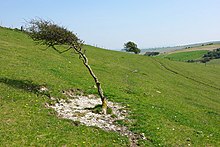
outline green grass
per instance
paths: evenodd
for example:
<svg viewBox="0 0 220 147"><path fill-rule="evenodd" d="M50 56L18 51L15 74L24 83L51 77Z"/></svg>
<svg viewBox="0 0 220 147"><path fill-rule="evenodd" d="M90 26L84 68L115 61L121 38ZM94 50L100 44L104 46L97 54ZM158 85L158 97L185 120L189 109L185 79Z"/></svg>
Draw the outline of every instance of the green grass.
<svg viewBox="0 0 220 147"><path fill-rule="evenodd" d="M166 58L171 60L178 61L183 61L192 60L201 59L203 55L207 53L209 51L203 50L199 50L201 51L193 51L187 52L183 52L168 54L163 54L158 57L161 57Z"/></svg>
<svg viewBox="0 0 220 147"><path fill-rule="evenodd" d="M102 83L103 90L109 100L120 103L126 106L130 109L130 114L129 118L133 120L132 122L120 122L120 124L125 124L135 133L144 133L148 140L138 142L143 146L187 146L189 143L192 146L220 146L220 132L219 124L220 120L220 101L219 97L220 93L220 64L215 66L200 64L190 64L182 62L178 62L157 58L105 50L89 46L85 46L90 65ZM44 104L50 100L44 95L39 95L34 91L34 87L41 85L45 85L49 88L51 96L63 98L62 90L73 88L79 88L88 93L97 93L93 87L94 83L88 72L76 55L70 52L61 55L50 49L45 50L44 46L35 45L32 40L22 33L14 31L8 29L0 28L0 105L1 109L0 114L0 141L2 146L60 146L64 145L71 146L128 146L128 139L114 132L106 132L94 127L76 126L71 121L58 118L53 110L45 108Z"/></svg>
<svg viewBox="0 0 220 147"><path fill-rule="evenodd" d="M214 59L210 61L206 64L213 65L217 65L215 64L219 65L220 63L220 59Z"/></svg>

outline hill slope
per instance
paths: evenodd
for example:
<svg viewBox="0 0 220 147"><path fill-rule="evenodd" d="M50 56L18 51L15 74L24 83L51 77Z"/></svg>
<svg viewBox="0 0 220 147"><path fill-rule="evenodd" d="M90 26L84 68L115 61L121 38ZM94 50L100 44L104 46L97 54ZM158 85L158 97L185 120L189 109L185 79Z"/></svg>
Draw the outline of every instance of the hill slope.
<svg viewBox="0 0 220 147"><path fill-rule="evenodd" d="M209 45L197 47L194 47L187 49L178 50L165 53L161 54L158 56L157 57L167 58L168 59L177 61L181 61L196 60L200 60L204 58L202 57L210 51L216 50L216 49L220 48L220 44L212 44L214 45ZM219 61L215 62L215 63L219 63L217 62Z"/></svg>
<svg viewBox="0 0 220 147"><path fill-rule="evenodd" d="M185 45L180 46L168 47L154 48L142 49L141 52L142 53L154 51L162 53L166 53L170 54L168 53L184 52L190 51L205 50L212 50L220 47L220 41L211 41L213 42L208 42L200 43Z"/></svg>
<svg viewBox="0 0 220 147"><path fill-rule="evenodd" d="M196 51L192 51L180 52L174 53L176 52L166 54L166 53L159 55L158 57L166 58L172 60L178 61L182 61L195 60L202 59L202 58L205 53L206 55L208 51L206 50L200 50Z"/></svg>
<svg viewBox="0 0 220 147"><path fill-rule="evenodd" d="M198 146L220 146L220 128L218 127L220 119L220 80L218 75L220 75L220 66L206 66L198 64L190 64L149 57L99 49L91 46L85 46L87 55L91 66L102 82L104 91L109 100L118 102L129 107L131 112L130 117L133 122L120 122L128 126L133 132L140 133L144 133L148 140L146 141L140 141L140 145L165 146L185 146L189 145ZM21 32L0 28L0 105L1 109L0 114L0 141L3 146L30 146L55 145L60 146L64 145L73 146L126 146L128 142L127 138L120 136L116 133L103 131L94 127L74 126L71 121L59 119L52 110L45 108L44 104L49 100L43 95L39 95L31 88L41 85L46 85L50 90L51 95L57 97L62 97L62 90L73 88L73 87L82 89L87 93L96 93L96 89L93 88L93 80L77 56L69 52L61 55L50 49L45 50L44 46L35 45L31 39Z"/></svg>

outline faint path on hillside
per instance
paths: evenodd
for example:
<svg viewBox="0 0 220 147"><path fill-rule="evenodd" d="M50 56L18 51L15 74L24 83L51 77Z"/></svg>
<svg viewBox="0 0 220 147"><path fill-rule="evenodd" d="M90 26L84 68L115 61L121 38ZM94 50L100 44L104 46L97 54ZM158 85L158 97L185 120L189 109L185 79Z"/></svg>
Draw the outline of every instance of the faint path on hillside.
<svg viewBox="0 0 220 147"><path fill-rule="evenodd" d="M199 81L191 77L185 75L179 72L174 70L167 66L163 63L154 58L152 58L152 59L165 69L168 71L180 76L181 76L187 79L191 80L195 82L203 85L209 87L213 88L217 90L220 90L220 88L218 87L212 86L214 85L208 85L210 84L200 81Z"/></svg>

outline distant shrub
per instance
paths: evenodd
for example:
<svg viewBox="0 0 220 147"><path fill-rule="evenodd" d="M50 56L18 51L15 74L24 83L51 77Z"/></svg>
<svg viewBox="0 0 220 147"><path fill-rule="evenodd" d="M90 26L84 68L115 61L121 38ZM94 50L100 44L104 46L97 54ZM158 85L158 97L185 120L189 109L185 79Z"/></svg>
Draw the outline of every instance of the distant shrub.
<svg viewBox="0 0 220 147"><path fill-rule="evenodd" d="M188 63L192 63L196 62L196 60L187 60Z"/></svg>
<svg viewBox="0 0 220 147"><path fill-rule="evenodd" d="M204 63L209 62L211 59L207 57L204 58L199 61L202 63Z"/></svg>
<svg viewBox="0 0 220 147"><path fill-rule="evenodd" d="M147 52L143 55L148 56L154 56L159 55L159 52Z"/></svg>
<svg viewBox="0 0 220 147"><path fill-rule="evenodd" d="M213 43L209 43L206 45L213 45Z"/></svg>
<svg viewBox="0 0 220 147"><path fill-rule="evenodd" d="M214 49L213 51L209 51L208 53L204 54L202 59L197 61L200 61L198 62L204 63L208 62L213 59L220 59L220 48L216 48L218 49ZM208 44L211 45L211 44L212 43Z"/></svg>
<svg viewBox="0 0 220 147"><path fill-rule="evenodd" d="M215 59L219 59L220 57L220 48L218 48L212 51L209 51L207 54L203 55L203 58Z"/></svg>

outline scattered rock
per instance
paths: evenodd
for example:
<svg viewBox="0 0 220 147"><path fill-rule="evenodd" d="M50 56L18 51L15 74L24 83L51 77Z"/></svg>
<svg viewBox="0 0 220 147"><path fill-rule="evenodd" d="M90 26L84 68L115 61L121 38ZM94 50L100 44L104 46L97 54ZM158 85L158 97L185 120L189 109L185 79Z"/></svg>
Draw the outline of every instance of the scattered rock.
<svg viewBox="0 0 220 147"><path fill-rule="evenodd" d="M52 97L49 98L54 101L56 100L56 98Z"/></svg>
<svg viewBox="0 0 220 147"><path fill-rule="evenodd" d="M88 108L93 108L98 105L101 105L101 100L96 98L90 98L86 96L74 96L74 98L67 101L65 100L60 100L59 103L54 104L56 105L49 106L54 109L58 112L58 115L64 118L70 119L74 121L77 121L87 126L95 126L103 129L107 131L120 131L125 128L118 126L114 123L116 120L120 120L124 119L127 115L127 111L125 110L121 111L121 109L126 108L112 102L108 102L108 108L109 106L112 110L112 114L106 114L108 115L94 113ZM113 113L117 117L111 117Z"/></svg>
<svg viewBox="0 0 220 147"><path fill-rule="evenodd" d="M148 139L146 138L144 133L141 133L140 135L143 140L144 140Z"/></svg>
<svg viewBox="0 0 220 147"><path fill-rule="evenodd" d="M38 90L40 93L48 92L49 91L47 87L43 86L40 86Z"/></svg>
<svg viewBox="0 0 220 147"><path fill-rule="evenodd" d="M96 96L92 94L88 95L88 98L94 98L92 99L96 98Z"/></svg>
<svg viewBox="0 0 220 147"><path fill-rule="evenodd" d="M139 72L137 71L139 70L135 70L131 72L136 73Z"/></svg>
<svg viewBox="0 0 220 147"><path fill-rule="evenodd" d="M55 109L59 117L72 120L74 125L78 126L81 124L88 126L94 126L102 129L106 131L114 131L119 133L124 136L128 137L130 142L130 146L137 146L138 144L138 139L146 139L144 133L138 135L128 130L128 128L122 125L118 125L117 123L114 123L118 120L125 120L128 115L128 110L123 106L119 105L119 104L108 101L108 107L111 108L112 112L111 114L106 114L106 115L92 112L94 111L91 110L98 105L101 105L101 100L94 95L85 96L81 95L74 95L76 91L67 91L63 93L66 94L73 99L64 100L62 99L58 101L55 105L45 105L48 107Z"/></svg>
<svg viewBox="0 0 220 147"><path fill-rule="evenodd" d="M160 94L161 92L157 90L156 92Z"/></svg>

